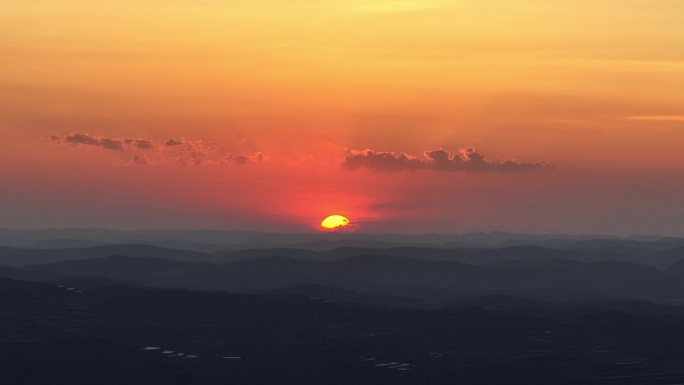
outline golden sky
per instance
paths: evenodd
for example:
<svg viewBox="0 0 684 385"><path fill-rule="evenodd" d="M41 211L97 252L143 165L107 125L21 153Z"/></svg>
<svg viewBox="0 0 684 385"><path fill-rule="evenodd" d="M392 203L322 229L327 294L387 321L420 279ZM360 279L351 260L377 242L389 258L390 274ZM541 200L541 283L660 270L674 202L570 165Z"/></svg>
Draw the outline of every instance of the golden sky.
<svg viewBox="0 0 684 385"><path fill-rule="evenodd" d="M0 142L0 227L208 227L311 232L327 214L345 214L360 231L440 232L503 230L536 232L684 234L684 150L684 3L678 0L442 1L385 0L379 1L251 1L7 0L0 3ZM449 153L445 161L430 157L424 153L440 149Z"/></svg>

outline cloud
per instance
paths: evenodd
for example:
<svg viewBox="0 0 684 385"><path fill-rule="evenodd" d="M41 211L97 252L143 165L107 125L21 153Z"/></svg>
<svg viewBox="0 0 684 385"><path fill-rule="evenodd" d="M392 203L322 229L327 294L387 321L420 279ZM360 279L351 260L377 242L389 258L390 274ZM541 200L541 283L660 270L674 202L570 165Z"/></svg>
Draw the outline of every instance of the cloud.
<svg viewBox="0 0 684 385"><path fill-rule="evenodd" d="M406 170L411 171L429 168L426 162L415 157L404 153L388 152L377 152L370 150L363 151L352 151L347 155L343 164L343 168L354 170L365 167L380 172L397 172Z"/></svg>
<svg viewBox="0 0 684 385"><path fill-rule="evenodd" d="M267 158L263 153L257 152L252 155L236 155L228 154L224 159L230 163L234 163L238 165L244 165L250 163L254 163L263 161Z"/></svg>
<svg viewBox="0 0 684 385"><path fill-rule="evenodd" d="M91 136L87 134L78 134L74 134L68 135L63 138L62 139L69 143L75 144L76 145L80 144L92 146L102 146L100 139ZM53 140L58 137L53 136Z"/></svg>
<svg viewBox="0 0 684 385"><path fill-rule="evenodd" d="M155 147L155 143L149 140L138 140L137 143L137 147L140 149L151 149Z"/></svg>
<svg viewBox="0 0 684 385"><path fill-rule="evenodd" d="M202 165L232 163L239 165L263 161L268 158L262 153L258 152L253 155L243 155L221 154L218 146L208 146L201 140L190 140L183 138L178 139L172 138L162 142L156 142L152 140L141 138L116 138L92 135L85 133L73 133L66 135L51 135L50 137L53 143L63 145L70 145L76 147L84 147L99 148L107 150L114 150L132 154L132 161L128 164L147 165L165 162L175 162L182 165Z"/></svg>
<svg viewBox="0 0 684 385"><path fill-rule="evenodd" d="M100 144L103 148L113 150L121 150L123 149L121 140L116 140L105 138L100 140Z"/></svg>
<svg viewBox="0 0 684 385"><path fill-rule="evenodd" d="M356 170L364 168L379 172L392 172L426 170L446 172L517 172L528 171L551 167L545 163L530 163L511 160L500 162L491 162L473 148L466 148L453 155L442 149L425 151L422 159L402 152L377 152L372 150L350 151L341 167L351 170Z"/></svg>
<svg viewBox="0 0 684 385"><path fill-rule="evenodd" d="M86 146L99 147L110 150L121 150L133 148L144 149L151 149L155 147L154 142L148 140L131 138L119 139L121 138L111 138L80 133L73 133L71 134L62 136L54 135L51 136L52 141L57 144L65 143L77 146Z"/></svg>

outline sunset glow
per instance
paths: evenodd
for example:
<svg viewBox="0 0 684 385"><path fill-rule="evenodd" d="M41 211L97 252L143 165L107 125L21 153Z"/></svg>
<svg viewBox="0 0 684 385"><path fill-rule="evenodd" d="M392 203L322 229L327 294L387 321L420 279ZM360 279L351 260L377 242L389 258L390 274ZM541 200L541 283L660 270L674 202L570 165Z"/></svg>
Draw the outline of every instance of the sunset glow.
<svg viewBox="0 0 684 385"><path fill-rule="evenodd" d="M684 103L684 30L681 26L684 2L672 1L446 1L383 0L373 1L162 1L6 0L0 6L0 128L5 139L0 142L0 227L95 227L140 228L172 227L305 231L317 231L319 219L331 212L350 213L361 232L434 232L501 231L684 235Z"/></svg>

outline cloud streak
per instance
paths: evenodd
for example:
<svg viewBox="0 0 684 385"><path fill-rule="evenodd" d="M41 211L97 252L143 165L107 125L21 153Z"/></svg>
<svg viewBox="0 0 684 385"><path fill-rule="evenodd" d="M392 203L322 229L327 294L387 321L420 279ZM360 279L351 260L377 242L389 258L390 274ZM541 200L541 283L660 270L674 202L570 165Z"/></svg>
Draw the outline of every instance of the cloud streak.
<svg viewBox="0 0 684 385"><path fill-rule="evenodd" d="M667 121L684 122L684 115L648 115L644 116L631 116L626 119L633 120L656 121Z"/></svg>
<svg viewBox="0 0 684 385"><path fill-rule="evenodd" d="M170 138L164 141L160 142L142 138L117 138L93 135L86 133L73 133L65 135L54 135L50 137L53 143L59 145L108 150L113 152L130 153L130 164L137 165L148 165L160 163L176 162L182 165L232 164L241 165L260 162L266 160L267 156L259 152L252 155L221 154L217 146L208 146L200 140L190 140L183 138Z"/></svg>
<svg viewBox="0 0 684 385"><path fill-rule="evenodd" d="M453 154L442 149L425 151L422 158L401 152L378 152L371 150L352 150L346 156L342 168L350 170L369 169L373 171L391 173L396 172L426 170L445 172L522 172L552 167L545 163L532 163L510 160L499 162L489 161L480 153L473 148L467 148Z"/></svg>

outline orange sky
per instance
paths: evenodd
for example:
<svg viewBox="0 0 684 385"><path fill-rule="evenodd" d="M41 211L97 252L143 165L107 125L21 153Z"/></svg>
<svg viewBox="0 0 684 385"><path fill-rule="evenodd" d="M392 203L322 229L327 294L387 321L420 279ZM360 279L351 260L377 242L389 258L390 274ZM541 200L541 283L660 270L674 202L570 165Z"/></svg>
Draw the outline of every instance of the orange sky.
<svg viewBox="0 0 684 385"><path fill-rule="evenodd" d="M330 213L348 215L358 231L449 232L488 230L546 232L684 235L684 52L683 3L678 0L539 1L466 0L290 1L164 1L6 0L0 3L0 142L0 227L176 227L311 231ZM439 163L423 153L441 148L451 153L447 163ZM461 150L472 147L485 158L482 166Z"/></svg>

